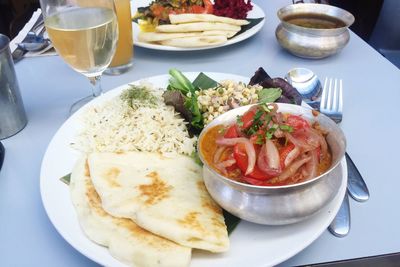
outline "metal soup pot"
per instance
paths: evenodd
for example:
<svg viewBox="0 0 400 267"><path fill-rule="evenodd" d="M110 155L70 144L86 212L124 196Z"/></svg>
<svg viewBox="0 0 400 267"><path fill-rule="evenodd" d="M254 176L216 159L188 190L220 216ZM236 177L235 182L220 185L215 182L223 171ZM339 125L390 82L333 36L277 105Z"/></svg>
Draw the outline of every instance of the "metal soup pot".
<svg viewBox="0 0 400 267"><path fill-rule="evenodd" d="M281 22L276 29L275 34L278 41L281 46L293 54L300 57L317 59L327 57L336 53L343 49L349 41L350 37L348 28L352 25L355 19L353 15L345 10L331 5L317 4L308 3L306 4L296 4L285 6L278 11L277 15ZM305 19L310 18L317 18L329 20L329 18L341 22L341 26L334 28L313 28L292 24L288 18L299 17Z"/></svg>
<svg viewBox="0 0 400 267"><path fill-rule="evenodd" d="M311 122L317 121L323 129L329 132L326 138L332 157L332 165L326 172L319 176L303 182L295 184L282 186L256 186L235 181L223 176L216 171L205 161L201 148L202 140L209 129L217 125L227 125L236 121L237 116L245 113L252 105L245 106L231 110L223 114L216 118L204 128L199 137L198 148L200 158L203 163L203 175L205 184L208 191L214 200L224 209L242 219L259 224L272 225L281 225L295 223L306 219L315 214L330 202L337 194L341 185L342 178L338 173L338 165L344 156L346 147L346 140L342 131L333 120L322 114L314 116L311 109L301 106L278 103L278 112L300 115Z"/></svg>

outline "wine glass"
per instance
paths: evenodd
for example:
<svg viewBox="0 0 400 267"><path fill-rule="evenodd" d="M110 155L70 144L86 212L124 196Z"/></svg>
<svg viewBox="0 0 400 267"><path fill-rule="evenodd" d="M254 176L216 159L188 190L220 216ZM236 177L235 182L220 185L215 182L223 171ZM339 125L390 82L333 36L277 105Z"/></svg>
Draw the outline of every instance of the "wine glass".
<svg viewBox="0 0 400 267"><path fill-rule="evenodd" d="M116 14L113 0L40 0L41 9L44 16L46 29L54 47L63 60L76 71L88 77L92 86L92 95L84 98L74 103L70 109L70 114L74 113L78 109L85 104L102 93L101 84L101 75L110 63L114 54L118 37L118 31Z"/></svg>

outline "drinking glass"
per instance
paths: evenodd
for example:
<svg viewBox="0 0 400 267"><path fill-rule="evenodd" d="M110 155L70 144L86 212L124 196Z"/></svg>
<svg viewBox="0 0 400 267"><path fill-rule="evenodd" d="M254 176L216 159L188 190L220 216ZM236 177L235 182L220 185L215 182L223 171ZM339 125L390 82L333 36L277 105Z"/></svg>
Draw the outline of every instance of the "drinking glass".
<svg viewBox="0 0 400 267"><path fill-rule="evenodd" d="M114 54L118 37L118 31L116 14L113 0L40 0L41 7L45 20L46 29L54 47L58 53L68 65L78 72L86 76L92 85L92 95L84 98L73 104L70 109L70 114L74 113L77 109L102 93L101 84L101 75L110 63Z"/></svg>
<svg viewBox="0 0 400 267"><path fill-rule="evenodd" d="M132 58L133 60L133 43L132 26L131 11L130 0L114 0L116 11L118 26L119 35L116 50L111 63L104 73L111 75L118 75L123 73L129 70L133 65Z"/></svg>

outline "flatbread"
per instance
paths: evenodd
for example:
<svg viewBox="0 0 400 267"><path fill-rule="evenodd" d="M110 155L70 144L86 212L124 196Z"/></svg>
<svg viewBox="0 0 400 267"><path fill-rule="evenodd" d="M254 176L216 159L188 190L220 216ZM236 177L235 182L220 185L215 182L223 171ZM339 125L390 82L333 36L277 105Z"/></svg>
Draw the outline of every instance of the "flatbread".
<svg viewBox="0 0 400 267"><path fill-rule="evenodd" d="M160 25L155 28L157 33L158 32L200 32L210 30L215 30L236 31L240 31L241 27L239 26L234 25L225 23L215 22L192 22L194 23L176 24L168 24Z"/></svg>
<svg viewBox="0 0 400 267"><path fill-rule="evenodd" d="M93 183L102 201L103 208L109 213L117 217L129 218L142 227L153 233L166 238L184 246L216 252L228 251L229 245L228 235L221 208L212 200L205 187L202 177L202 168L190 157L179 155L173 158L165 158L161 154L144 152L131 152L127 153L94 153L89 155L88 159L89 167Z"/></svg>
<svg viewBox="0 0 400 267"><path fill-rule="evenodd" d="M150 32L139 32L138 36L138 40L142 42L158 42L172 39L181 38L205 36L209 36L220 35L225 36L229 38L233 36L238 32L234 31L231 31L215 30L213 31L194 32L180 33L172 33Z"/></svg>
<svg viewBox="0 0 400 267"><path fill-rule="evenodd" d="M130 265L139 267L142 266L189 266L191 257L191 249L180 245L155 235L139 227L129 219L115 218L108 214L102 209L100 199L92 184L86 162L86 158L81 158L76 164L71 175L70 190L73 204L76 210L81 227L87 236L93 241L101 245L108 247L112 256Z"/></svg>
<svg viewBox="0 0 400 267"><path fill-rule="evenodd" d="M174 24L188 23L195 22L218 22L235 25L240 26L249 24L249 21L246 20L236 19L208 14L194 14L187 13L183 14L170 14L169 17L171 23Z"/></svg>
<svg viewBox="0 0 400 267"><path fill-rule="evenodd" d="M219 45L223 44L228 41L226 36L217 35L213 35L215 36L206 36L192 37L178 38L166 40L159 42L163 45L170 46L187 48L194 47L202 47Z"/></svg>

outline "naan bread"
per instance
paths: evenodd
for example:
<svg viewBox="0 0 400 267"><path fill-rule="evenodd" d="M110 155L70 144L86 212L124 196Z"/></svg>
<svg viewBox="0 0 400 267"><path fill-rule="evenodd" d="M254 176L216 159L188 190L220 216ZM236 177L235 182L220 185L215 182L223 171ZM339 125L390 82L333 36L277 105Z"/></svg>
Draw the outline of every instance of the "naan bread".
<svg viewBox="0 0 400 267"><path fill-rule="evenodd" d="M155 28L157 33L158 32L177 32L175 33L182 32L198 32L210 30L214 30L235 31L240 31L241 27L239 26L234 25L225 23L215 22L192 22L194 23L174 24L168 24L160 25Z"/></svg>
<svg viewBox="0 0 400 267"><path fill-rule="evenodd" d="M214 36L209 36L191 37L179 38L161 41L160 43L163 45L178 47L188 48L191 47L201 47L219 45L224 43L228 40L226 36L220 36L216 35Z"/></svg>
<svg viewBox="0 0 400 267"><path fill-rule="evenodd" d="M218 22L235 25L240 26L249 24L249 21L245 20L236 19L208 14L194 14L187 13L183 14L170 14L169 17L171 23L173 24L177 24L195 22Z"/></svg>
<svg viewBox="0 0 400 267"><path fill-rule="evenodd" d="M191 257L191 249L180 245L155 235L137 226L132 220L112 217L102 209L100 199L92 184L86 162L86 158L82 158L76 163L71 176L70 189L72 200L76 210L80 224L84 232L90 239L99 244L108 247L111 255L127 264L139 267L156 266L189 266Z"/></svg>
<svg viewBox="0 0 400 267"><path fill-rule="evenodd" d="M229 241L227 231L221 209L210 197L205 187L202 177L202 168L195 163L192 158L181 155L171 158L166 158L157 153L139 152L131 152L127 153L96 153L90 154L88 160L91 177L94 185L101 198L103 208L109 213L117 217L130 218L140 226L155 234L166 238L184 246L216 252L222 252L229 249Z"/></svg>
<svg viewBox="0 0 400 267"><path fill-rule="evenodd" d="M218 35L225 36L229 38L235 35L238 32L232 31L215 30L215 31L192 32L188 33L172 33L150 32L139 32L138 36L138 40L142 42L158 42L172 39L181 38L193 37L210 36Z"/></svg>

